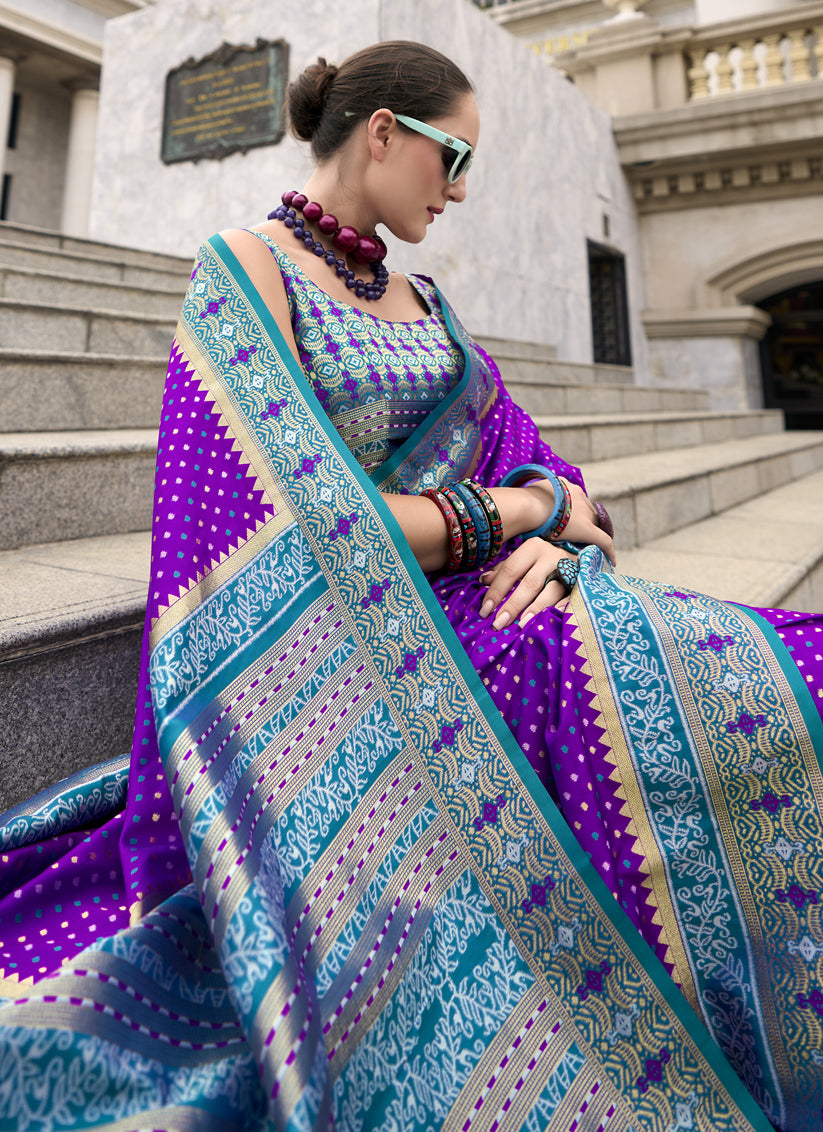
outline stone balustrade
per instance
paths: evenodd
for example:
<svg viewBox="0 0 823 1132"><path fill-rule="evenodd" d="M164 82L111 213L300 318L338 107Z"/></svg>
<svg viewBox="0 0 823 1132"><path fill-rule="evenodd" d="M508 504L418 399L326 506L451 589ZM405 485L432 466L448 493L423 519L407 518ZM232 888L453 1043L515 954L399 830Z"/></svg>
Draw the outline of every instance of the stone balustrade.
<svg viewBox="0 0 823 1132"><path fill-rule="evenodd" d="M684 47L687 64L688 96L690 102L724 96L730 94L811 82L823 79L823 4L806 4L793 18L786 12L778 24L761 18L726 24L696 36Z"/></svg>

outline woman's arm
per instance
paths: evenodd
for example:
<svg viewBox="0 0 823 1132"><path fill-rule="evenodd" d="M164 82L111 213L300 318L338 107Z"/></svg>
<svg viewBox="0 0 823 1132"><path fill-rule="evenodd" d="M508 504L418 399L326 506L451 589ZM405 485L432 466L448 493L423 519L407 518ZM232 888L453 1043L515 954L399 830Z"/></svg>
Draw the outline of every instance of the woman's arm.
<svg viewBox="0 0 823 1132"><path fill-rule="evenodd" d="M448 537L444 519L437 505L430 499L414 495L383 494L384 500L401 527L417 560L425 571L431 572L443 568L448 560ZM504 541L540 527L547 521L554 507L554 493L550 483L546 482L526 487L488 488L502 519ZM581 488L573 484L568 484L572 499L572 516L563 535L568 541L598 544L614 562L613 541L600 528L596 511Z"/></svg>

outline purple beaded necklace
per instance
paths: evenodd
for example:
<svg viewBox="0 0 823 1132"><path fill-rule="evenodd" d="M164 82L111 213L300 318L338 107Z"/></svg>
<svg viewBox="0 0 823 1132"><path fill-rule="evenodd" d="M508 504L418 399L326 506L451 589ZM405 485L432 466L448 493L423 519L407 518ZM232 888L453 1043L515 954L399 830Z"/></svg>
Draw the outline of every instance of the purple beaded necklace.
<svg viewBox="0 0 823 1132"><path fill-rule="evenodd" d="M325 261L357 296L372 301L378 301L386 291L389 275L383 260L388 251L379 236L361 236L355 228L349 225L339 226L336 216L324 212L322 206L292 189L283 193L280 205L268 214L267 218L282 221L286 227L292 229L295 238L302 240L308 250ZM332 243L341 251L350 255L357 263L370 265L375 279L371 282L355 277L355 272L347 267L346 261L327 248L305 228L305 221L316 222L322 233L331 237Z"/></svg>

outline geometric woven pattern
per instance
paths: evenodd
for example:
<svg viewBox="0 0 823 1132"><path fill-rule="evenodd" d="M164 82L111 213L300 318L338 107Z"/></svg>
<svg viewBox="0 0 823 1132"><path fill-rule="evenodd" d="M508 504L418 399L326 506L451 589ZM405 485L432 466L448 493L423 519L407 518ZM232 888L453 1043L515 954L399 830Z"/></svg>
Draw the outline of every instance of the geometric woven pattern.
<svg viewBox="0 0 823 1132"><path fill-rule="evenodd" d="M159 432L154 508L152 558L155 565L149 592L149 614L152 620L205 576L273 516L274 511L235 441L226 437L227 427L194 371L174 343ZM157 544L165 539L177 548L172 552Z"/></svg>

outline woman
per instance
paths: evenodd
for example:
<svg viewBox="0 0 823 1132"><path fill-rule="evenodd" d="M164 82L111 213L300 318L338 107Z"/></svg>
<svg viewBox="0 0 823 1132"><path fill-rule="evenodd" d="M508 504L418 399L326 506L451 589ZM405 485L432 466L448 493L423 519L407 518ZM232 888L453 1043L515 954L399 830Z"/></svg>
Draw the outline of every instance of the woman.
<svg viewBox="0 0 823 1132"><path fill-rule="evenodd" d="M448 59L416 43L380 43L335 67L311 66L289 90L293 130L312 144L317 165L302 194L289 193L260 228L218 235L201 247L172 351L158 449L152 577L131 770L116 759L5 815L0 950L10 1002L0 1010L0 1110L8 1127L319 1128L762 1128L813 1128L821 1111L820 856L820 717L778 633L800 645L819 627L780 613L762 615L616 574L607 514L587 500L578 471L552 455L430 280L387 273L376 224L413 243L448 205L461 202L479 131L471 83Z"/></svg>

